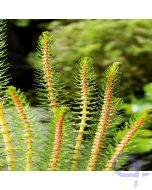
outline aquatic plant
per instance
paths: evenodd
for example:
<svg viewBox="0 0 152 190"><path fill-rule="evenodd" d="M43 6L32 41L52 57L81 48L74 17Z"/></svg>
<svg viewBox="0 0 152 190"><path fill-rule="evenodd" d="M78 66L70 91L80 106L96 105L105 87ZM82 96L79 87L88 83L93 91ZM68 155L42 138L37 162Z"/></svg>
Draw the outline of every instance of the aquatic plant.
<svg viewBox="0 0 152 190"><path fill-rule="evenodd" d="M59 74L56 70L56 65L54 61L54 39L50 32L45 31L39 37L35 59L35 69L34 82L40 110L36 111L31 107L23 92L10 85L10 78L8 74L9 66L7 63L6 46L6 22L0 19L0 130L0 166L1 170L17 171L22 170L30 171L35 170L51 171L62 170L86 170L90 171L97 170L105 170L109 171L115 169L121 168L125 162L127 158L120 158L122 153L133 148L132 144L136 135L140 133L140 129L151 119L151 109L147 109L142 112L131 117L124 127L118 127L118 121L121 116L120 112L122 100L119 96L120 83L121 79L121 63L115 62L110 65L105 72L104 80L102 82L102 90L98 87L92 59L88 57L83 58L77 63L74 75L73 83L76 93L71 95L71 100L65 100L64 97L65 90ZM44 122L39 121L39 114L44 118Z"/></svg>

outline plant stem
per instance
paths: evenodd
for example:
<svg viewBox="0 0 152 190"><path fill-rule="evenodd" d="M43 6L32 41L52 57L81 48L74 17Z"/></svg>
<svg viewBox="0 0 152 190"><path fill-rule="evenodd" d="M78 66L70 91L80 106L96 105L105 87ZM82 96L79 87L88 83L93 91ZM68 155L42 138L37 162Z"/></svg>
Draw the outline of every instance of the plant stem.
<svg viewBox="0 0 152 190"><path fill-rule="evenodd" d="M44 39L44 46L43 63L44 79L46 83L49 97L51 107L54 114L55 114L56 108L57 108L57 104L56 99L54 86L53 82L52 69L50 65L49 64L49 40L47 35Z"/></svg>
<svg viewBox="0 0 152 190"><path fill-rule="evenodd" d="M59 109L59 116L57 116L55 123L57 123L55 138L53 149L53 151L50 161L48 168L49 171L53 171L57 170L57 167L59 159L61 152L62 143L63 139L63 126L65 118L65 116L67 112L67 110L66 109L62 109L62 107L60 111ZM56 113L57 115L57 112Z"/></svg>
<svg viewBox="0 0 152 190"><path fill-rule="evenodd" d="M102 149L103 142L105 137L107 127L109 126L109 123L111 119L110 111L112 104L113 93L114 87L114 83L117 76L117 75L119 68L118 63L114 63L110 68L109 71L108 78L106 82L106 86L104 98L104 103L102 109L99 123L98 127L94 140L92 148L91 153L90 159L88 164L87 169L89 171L95 170L96 167L98 162L99 155Z"/></svg>
<svg viewBox="0 0 152 190"><path fill-rule="evenodd" d="M12 94L11 92L11 96L16 108L17 109L21 119L24 124L25 130L26 152L26 171L31 171L32 169L32 156L33 152L32 147L32 131L29 120L28 119L22 103L22 102L18 96L14 91Z"/></svg>
<svg viewBox="0 0 152 190"><path fill-rule="evenodd" d="M148 114L146 113L145 113L136 121L135 122L133 126L128 132L117 146L114 154L108 162L105 169L106 171L110 171L112 170L114 165L117 161L119 157L123 152L128 145L138 129L145 123L145 120L146 122L148 118Z"/></svg>
<svg viewBox="0 0 152 190"><path fill-rule="evenodd" d="M78 161L80 150L81 145L83 137L84 131L85 126L86 128L87 114L88 98L88 93L87 76L87 71L88 61L87 59L89 58L85 58L82 63L83 64L82 67L81 85L82 87L82 97L81 97L83 101L82 104L82 114L80 126L78 134L76 141L72 163L71 170L76 170L76 168Z"/></svg>
<svg viewBox="0 0 152 190"><path fill-rule="evenodd" d="M7 161L8 169L9 171L13 171L16 170L16 165L14 153L13 149L13 145L12 138L10 134L10 131L8 125L7 120L4 113L3 108L4 110L2 102L0 102L0 124L2 131L3 138L4 140L6 153L7 157Z"/></svg>

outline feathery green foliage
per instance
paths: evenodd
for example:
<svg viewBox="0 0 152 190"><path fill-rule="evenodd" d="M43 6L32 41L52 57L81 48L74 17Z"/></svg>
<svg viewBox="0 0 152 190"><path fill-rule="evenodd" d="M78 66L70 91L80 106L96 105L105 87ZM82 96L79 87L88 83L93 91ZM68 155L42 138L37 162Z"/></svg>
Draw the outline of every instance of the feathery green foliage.
<svg viewBox="0 0 152 190"><path fill-rule="evenodd" d="M5 25L4 21L0 21L0 78L1 98L4 98L4 104L0 99L0 125L1 129L0 138L0 169L7 167L8 170L24 170L28 171L35 170L51 171L60 170L105 170L112 170L114 167L115 158L120 155L125 151L135 135L137 134L138 128L140 128L150 120L151 116L151 111L145 111L132 119L121 129L117 128L120 118L120 111L122 101L119 95L120 69L120 65L117 61L107 68L102 86L101 93L96 82L96 77L93 66L92 60L85 56L77 65L75 71L75 76L73 84L75 88L76 94L71 96L71 100L63 100L63 86L59 76L55 69L53 39L52 35L48 32L43 32L39 39L36 55L35 87L38 97L39 103L42 105L37 112L32 108L26 99L24 93L12 86L8 87L9 78L6 72L9 66L4 62L5 52ZM118 162L118 168L126 161L121 159ZM39 114L42 118L43 122L39 121Z"/></svg>
<svg viewBox="0 0 152 190"><path fill-rule="evenodd" d="M38 41L36 56L35 68L36 68L34 81L35 80L36 91L38 95L38 99L40 104L41 104L45 107L49 107L49 108L54 114L57 107L62 104L62 87L63 89L62 83L61 83L59 74L55 71L55 66L54 57L55 59L54 52L54 40L52 35L48 32L43 32Z"/></svg>
<svg viewBox="0 0 152 190"><path fill-rule="evenodd" d="M9 82L10 78L8 73L9 65L7 62L7 51L6 53L7 49L6 48L7 44L6 39L7 41L6 36L7 38L6 31L6 21L2 20L0 20L0 98L4 98L5 93L4 93Z"/></svg>
<svg viewBox="0 0 152 190"><path fill-rule="evenodd" d="M103 104L101 112L101 115L99 120L98 129L97 129L93 144L92 148L89 162L87 168L87 170L95 170L98 163L98 161L99 155L102 150L102 147L106 133L107 128L110 127L112 123L115 118L117 111L118 107L119 109L120 100L121 99L117 98L118 90L117 90L119 79L119 62L118 64L117 62L108 68L105 74L105 80L103 84Z"/></svg>
<svg viewBox="0 0 152 190"><path fill-rule="evenodd" d="M111 156L111 157L107 163L106 168L104 169L108 170L112 170L113 168L117 168L117 169L122 165L124 164L125 160L126 158L127 160L127 155L120 157L124 151L130 152L133 147L134 147L133 142L133 140L137 134L138 134L140 128L145 125L146 121L148 120L151 113L151 110L145 110L145 111L139 114L134 115L129 121L129 122L126 123L124 128L123 131L119 131L119 132L115 134L115 145L113 148L113 152ZM118 163L117 165L115 164ZM137 131L138 129L138 132Z"/></svg>
<svg viewBox="0 0 152 190"><path fill-rule="evenodd" d="M9 65L7 62L7 51L6 47L7 45L6 25L6 21L4 20L0 20L0 98L1 110L0 108L1 113L0 118L1 116L1 121L2 127L0 131L0 167L4 168L7 164L6 163L6 159L5 159L7 156L7 161L10 160L10 162L13 162L13 154L12 146L11 137L7 124L8 123L5 124L6 121L5 116L6 116L4 108L5 100L5 91L10 80L9 74L8 73ZM10 154L12 157L12 158L8 158ZM13 170L13 167L12 169L10 165L10 170ZM10 146L9 148L6 146ZM6 142L9 141L11 142ZM6 149L7 147L7 151Z"/></svg>
<svg viewBox="0 0 152 190"><path fill-rule="evenodd" d="M93 136L95 131L96 125L95 125L97 121L98 117L99 108L101 105L98 88L96 83L94 70L93 66L92 61L90 58L86 57L82 59L81 59L80 63L76 67L74 84L75 84L77 91L76 90L77 95L74 99L74 103L72 103L72 117L74 126L78 131L74 150L72 163L71 170L76 170L77 166L77 164L80 169L84 168L84 162L87 162L88 158L89 157L88 152L84 151L90 142L90 140ZM83 168L81 164L81 163L83 163Z"/></svg>
<svg viewBox="0 0 152 190"><path fill-rule="evenodd" d="M40 130L37 126L36 118L35 117L35 113L34 113L26 99L25 95L18 89L17 91L16 88L12 86L11 86L6 90L6 94L8 103L7 102L8 107L7 111L8 117L8 122L11 123L11 131L14 144L15 158L16 158L17 166L17 170L30 170L34 169L33 162L36 158L36 154L42 142L39 136Z"/></svg>

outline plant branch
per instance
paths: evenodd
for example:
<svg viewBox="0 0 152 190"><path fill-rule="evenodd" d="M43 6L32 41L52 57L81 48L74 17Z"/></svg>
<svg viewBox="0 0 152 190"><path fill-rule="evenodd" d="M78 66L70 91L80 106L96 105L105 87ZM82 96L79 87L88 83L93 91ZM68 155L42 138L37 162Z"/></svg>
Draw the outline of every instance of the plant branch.
<svg viewBox="0 0 152 190"><path fill-rule="evenodd" d="M88 98L88 92L87 77L87 73L89 61L88 58L84 58L81 62L80 64L82 64L81 83L81 89L82 95L81 93L82 105L82 113L80 126L78 134L76 141L72 163L71 170L76 170L76 168L78 161L80 150L82 139L83 139L84 129L86 127L87 115L88 109L87 111L88 101L89 103Z"/></svg>
<svg viewBox="0 0 152 190"><path fill-rule="evenodd" d="M96 167L98 162L99 155L102 149L103 142L105 137L107 127L109 127L110 122L112 118L110 112L113 100L115 83L119 72L119 63L115 62L107 71L107 79L105 83L106 87L105 88L104 101L102 109L99 123L98 127L94 140L92 148L91 153L90 159L88 164L87 169L89 171L95 170Z"/></svg>
<svg viewBox="0 0 152 190"><path fill-rule="evenodd" d="M7 120L4 113L3 108L4 110L2 102L0 100L0 124L2 131L3 138L5 146L7 160L8 170L11 171L17 170L16 169L16 164L15 160L14 151L13 145L12 138L10 134L10 130L8 126Z"/></svg>
<svg viewBox="0 0 152 190"><path fill-rule="evenodd" d="M57 116L56 114L55 123L57 124L55 138L53 149L52 155L50 161L50 165L49 163L48 169L49 171L53 171L57 170L58 163L61 152L62 143L63 139L63 126L65 118L65 116L67 112L67 108L63 107L61 108L60 108L59 112L56 112Z"/></svg>
<svg viewBox="0 0 152 190"><path fill-rule="evenodd" d="M48 93L48 96L50 103L51 108L54 114L55 114L56 109L57 107L56 94L54 86L53 77L52 68L50 63L51 59L50 54L50 49L49 51L50 45L51 37L49 33L50 32L44 32L40 38L41 42L42 50L42 64L44 75L43 74L44 78L44 79Z"/></svg>
<svg viewBox="0 0 152 190"><path fill-rule="evenodd" d="M127 134L125 135L117 146L115 152L111 158L108 162L105 169L107 171L111 171L118 160L119 156L123 153L125 149L128 145L136 133L139 128L147 121L149 116L147 111L145 112L133 123L133 127L129 130Z"/></svg>
<svg viewBox="0 0 152 190"><path fill-rule="evenodd" d="M26 112L23 105L22 101L16 92L13 87L11 87L9 88L13 91L10 94L11 96L15 106L20 116L20 118L24 124L25 130L24 129L25 134L26 150L26 171L28 171L32 170L32 156L33 152L32 147L32 131L29 120L28 119Z"/></svg>

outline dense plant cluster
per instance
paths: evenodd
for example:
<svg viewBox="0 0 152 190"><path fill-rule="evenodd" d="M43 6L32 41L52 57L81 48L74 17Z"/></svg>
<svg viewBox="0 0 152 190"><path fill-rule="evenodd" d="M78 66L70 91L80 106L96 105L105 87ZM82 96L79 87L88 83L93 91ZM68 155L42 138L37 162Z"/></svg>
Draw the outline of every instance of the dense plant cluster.
<svg viewBox="0 0 152 190"><path fill-rule="evenodd" d="M28 171L35 170L47 170L51 171L60 170L85 170L89 171L100 170L105 170L109 171L120 168L125 162L126 157L120 157L124 151L130 151L136 146L133 146L135 136L141 133L142 128L151 118L151 109L147 108L140 113L133 115L120 129L117 125L121 116L120 111L122 100L119 96L121 71L121 63L115 62L108 67L105 72L101 91L96 82L96 77L92 61L89 57L82 58L75 68L75 75L73 85L76 90L76 94L72 96L70 101L65 100L64 86L60 76L56 70L57 63L54 62L54 41L50 32L43 32L39 39L35 56L35 73L34 78L36 91L40 109L36 113L32 108L26 99L25 95L18 89L9 85L10 80L8 74L9 65L6 62L6 43L5 30L6 26L5 21L1 20L0 25L0 78L1 95L0 104L0 168L3 170L6 166L8 170L24 170ZM43 123L38 120L38 113L43 117Z"/></svg>

